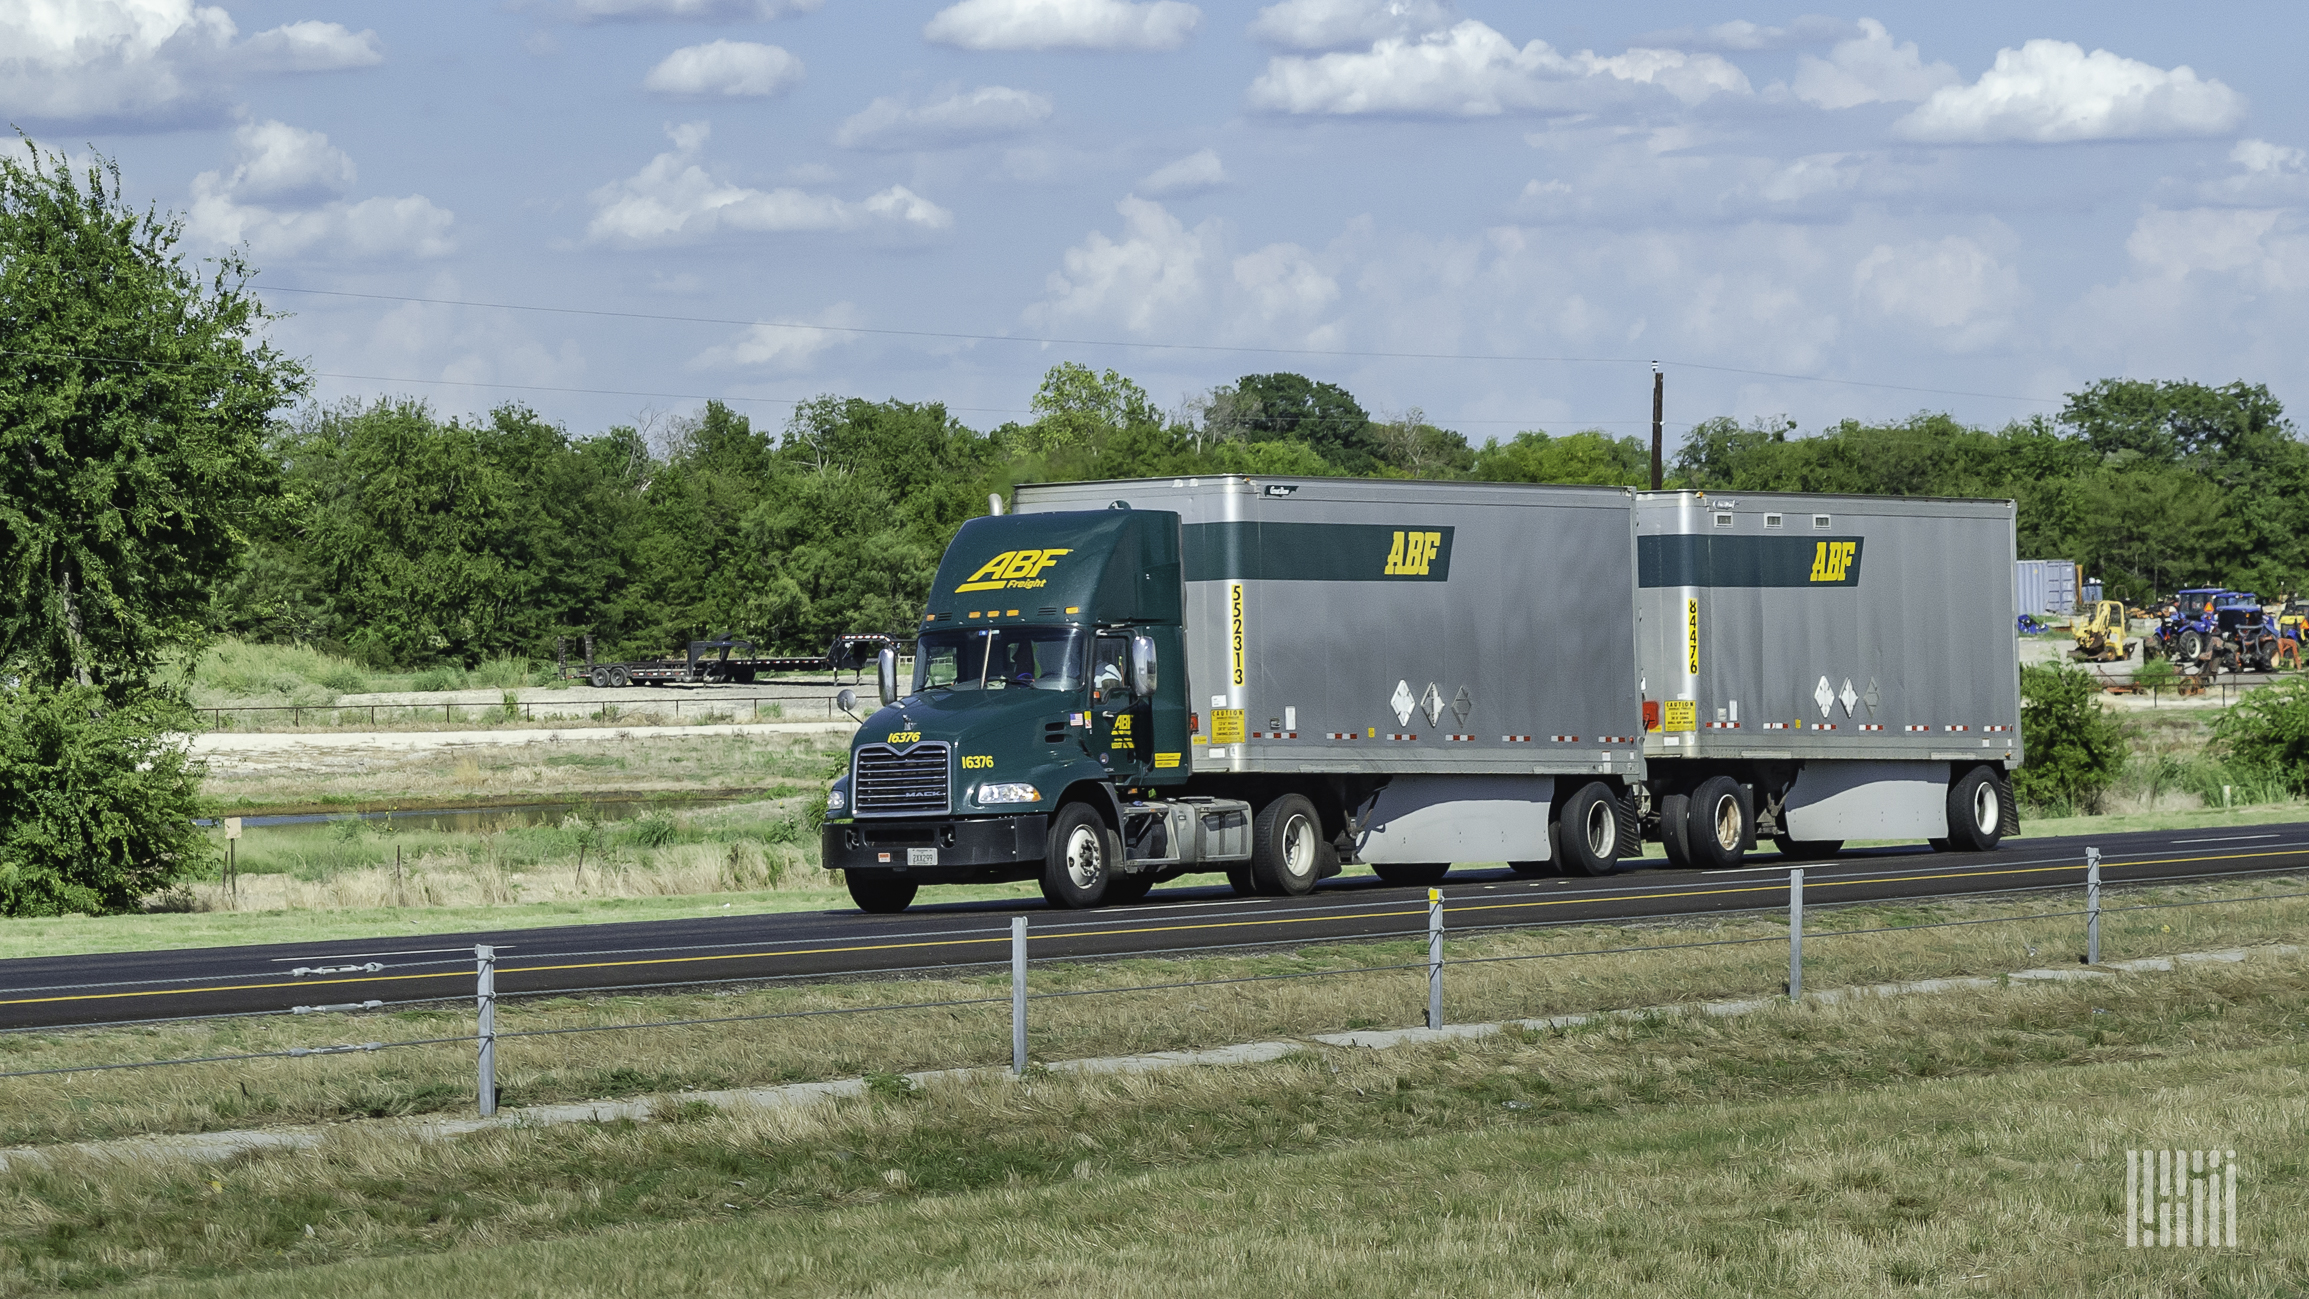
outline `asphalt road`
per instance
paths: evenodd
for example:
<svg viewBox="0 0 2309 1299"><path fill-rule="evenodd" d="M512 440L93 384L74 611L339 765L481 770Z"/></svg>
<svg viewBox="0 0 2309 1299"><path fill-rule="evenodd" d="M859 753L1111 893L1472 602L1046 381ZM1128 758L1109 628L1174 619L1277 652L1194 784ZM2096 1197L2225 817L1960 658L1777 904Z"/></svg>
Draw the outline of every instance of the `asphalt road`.
<svg viewBox="0 0 2309 1299"><path fill-rule="evenodd" d="M1425 891L1362 879L1332 881L1305 898L1243 898L1199 882L1159 889L1140 905L1083 912L1054 911L1035 903L938 903L935 888L904 915L878 916L843 910L355 940L0 961L0 1028L44 1027L472 996L475 943L495 945L500 996L885 972L1008 962L1011 916L1029 915L1034 959L1273 945L1424 932ZM1503 870L1455 872L1444 885L1446 926L1453 931L1783 908L1789 864L1767 850L1739 869L1710 872L1639 869L1604 878L1520 878ZM1806 906L1992 891L2082 886L2085 838L2017 840L1989 854L1936 854L1922 847L1863 850L1806 866ZM2251 874L2309 867L2309 823L2096 836L2106 885Z"/></svg>

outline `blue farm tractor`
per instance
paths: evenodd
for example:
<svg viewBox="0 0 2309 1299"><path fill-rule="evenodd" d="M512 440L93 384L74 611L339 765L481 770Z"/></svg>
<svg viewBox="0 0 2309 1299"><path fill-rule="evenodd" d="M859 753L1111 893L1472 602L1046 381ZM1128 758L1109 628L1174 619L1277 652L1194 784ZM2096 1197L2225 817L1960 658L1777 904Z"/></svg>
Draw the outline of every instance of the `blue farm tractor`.
<svg viewBox="0 0 2309 1299"><path fill-rule="evenodd" d="M2184 671L2273 671L2278 661L2279 639L2256 594L2209 588L2179 591L2174 608L2153 635L2155 647Z"/></svg>

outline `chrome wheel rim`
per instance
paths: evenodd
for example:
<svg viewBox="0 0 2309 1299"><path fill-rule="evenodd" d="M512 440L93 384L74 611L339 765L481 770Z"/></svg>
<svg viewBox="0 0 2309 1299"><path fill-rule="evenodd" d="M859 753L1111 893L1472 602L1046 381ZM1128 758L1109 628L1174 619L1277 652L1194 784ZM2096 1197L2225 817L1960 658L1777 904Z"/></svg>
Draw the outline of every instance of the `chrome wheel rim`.
<svg viewBox="0 0 2309 1299"><path fill-rule="evenodd" d="M1063 860L1070 881L1078 889L1087 889L1094 885L1103 872L1102 851L1096 827L1086 824L1075 827L1070 834L1065 847Z"/></svg>
<svg viewBox="0 0 2309 1299"><path fill-rule="evenodd" d="M1996 789L1991 782L1985 780L1977 784L1973 798L1975 824L1983 834L1997 833L2001 815L2001 809Z"/></svg>
<svg viewBox="0 0 2309 1299"><path fill-rule="evenodd" d="M1608 805L1600 800L1590 805L1586 816L1585 835L1590 854L1599 860L1613 856L1616 845L1616 818Z"/></svg>
<svg viewBox="0 0 2309 1299"><path fill-rule="evenodd" d="M1714 818L1715 836L1720 848L1727 853L1738 849L1742 840L1741 816L1738 801L1734 796L1728 794L1720 797L1716 806Z"/></svg>
<svg viewBox="0 0 2309 1299"><path fill-rule="evenodd" d="M1312 873L1315 843L1315 829L1304 816L1293 816L1287 821L1282 834L1281 859L1284 870L1293 879L1305 878Z"/></svg>

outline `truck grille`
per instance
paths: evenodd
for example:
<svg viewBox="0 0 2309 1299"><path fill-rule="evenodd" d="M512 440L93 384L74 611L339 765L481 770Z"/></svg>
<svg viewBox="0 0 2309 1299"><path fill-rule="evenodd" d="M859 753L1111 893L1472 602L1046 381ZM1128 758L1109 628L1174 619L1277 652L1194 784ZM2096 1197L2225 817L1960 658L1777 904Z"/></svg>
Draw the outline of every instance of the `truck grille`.
<svg viewBox="0 0 2309 1299"><path fill-rule="evenodd" d="M854 812L859 815L916 815L949 811L950 771L949 745L944 742L922 742L901 750L885 744L864 745L856 752L852 788Z"/></svg>

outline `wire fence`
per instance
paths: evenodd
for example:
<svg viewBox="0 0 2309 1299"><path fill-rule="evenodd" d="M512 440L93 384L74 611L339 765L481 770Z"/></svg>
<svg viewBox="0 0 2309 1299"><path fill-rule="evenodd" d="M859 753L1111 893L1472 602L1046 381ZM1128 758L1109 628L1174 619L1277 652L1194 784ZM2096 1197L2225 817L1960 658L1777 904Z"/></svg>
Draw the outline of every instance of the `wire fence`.
<svg viewBox="0 0 2309 1299"><path fill-rule="evenodd" d="M319 725L337 728L405 724L483 725L538 721L542 708L544 721L607 723L668 716L677 724L682 717L683 700L674 698L663 701L606 701L588 711L559 700L493 703L273 705L199 707L192 710L196 719L205 715L212 731L262 728L237 726L230 719L261 720L264 715L286 714L290 729L301 728L309 716ZM770 705L770 720L815 720L821 704L827 721L841 719L833 695L820 698L785 696L713 697L689 700L691 720L698 724L739 722L742 705L746 721L762 721L763 704Z"/></svg>
<svg viewBox="0 0 2309 1299"><path fill-rule="evenodd" d="M1352 932L1309 939L1276 936L1257 941L1031 955L1030 944L1183 927L1162 925L1087 931L1063 927L1036 934L1026 916L1013 917L1007 931L965 928L913 935L904 946L1007 945L1005 956L832 972L817 970L663 982L497 992L498 948L484 943L471 949L473 993L123 1021L137 1024L341 1012L460 1003L471 996L476 1010L473 1033L150 1060L1 1071L3 1079L383 1052L408 1048L473 1044L477 1109L486 1118L498 1109L496 1055L499 1042L550 1037L1010 1005L1012 1073L1028 1072L1032 1002L1418 971L1426 986L1424 1028L1444 1029L1444 993L1447 967L1786 944L1789 964L1784 994L1792 1001L1804 997L1804 941L1931 930L2083 919L2085 965L2102 965L2101 923L2107 915L2309 898L2309 891L2105 906L2099 850L2085 850L2083 906L2027 914L1850 929L1806 928L1806 868L1788 868L1784 899L1764 906L1642 915L1641 920L1786 914L1785 934L1527 953L1446 957L1446 933L1472 935L1600 924L1596 919L1472 925L1446 931L1446 901L1440 889L1427 890L1425 927ZM631 991L665 992L686 987L769 984L983 971L1010 966L1009 988L1002 994L669 1019L500 1030L495 1021L500 1000L554 998ZM1170 956L1212 956L1249 950L1361 944L1423 936L1427 939L1425 959L1089 988L1032 989L1030 968ZM550 959L621 955L630 959L532 968L605 968L776 954L718 950L760 946L732 943L553 954ZM129 987L150 987L163 995L216 990L216 982L179 978L15 989L101 997ZM1936 902L2075 889L2075 879L2062 883L1830 904L1829 910L1902 902ZM1415 915L1417 911L1356 904L1294 919L1313 921ZM465 949L434 949L444 960L409 964L452 967L400 978L455 978ZM2204 876L2128 878L2127 888L2204 880ZM1715 893L1779 891L1776 880L1716 889ZM104 1025L70 1025L9 1030L42 1033ZM2300 873L2295 867L2232 873L2244 876ZM1472 901L1471 912L1499 904ZM644 953L690 953L678 959ZM365 977L382 970L356 966Z"/></svg>

